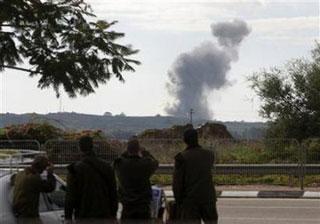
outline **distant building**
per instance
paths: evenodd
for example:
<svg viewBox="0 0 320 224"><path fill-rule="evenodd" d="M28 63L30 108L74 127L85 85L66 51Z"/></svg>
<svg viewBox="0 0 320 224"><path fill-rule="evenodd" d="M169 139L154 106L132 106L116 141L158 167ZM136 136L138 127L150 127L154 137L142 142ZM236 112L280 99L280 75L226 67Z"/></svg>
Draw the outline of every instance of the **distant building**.
<svg viewBox="0 0 320 224"><path fill-rule="evenodd" d="M102 115L105 116L112 116L112 113L110 112L106 112Z"/></svg>

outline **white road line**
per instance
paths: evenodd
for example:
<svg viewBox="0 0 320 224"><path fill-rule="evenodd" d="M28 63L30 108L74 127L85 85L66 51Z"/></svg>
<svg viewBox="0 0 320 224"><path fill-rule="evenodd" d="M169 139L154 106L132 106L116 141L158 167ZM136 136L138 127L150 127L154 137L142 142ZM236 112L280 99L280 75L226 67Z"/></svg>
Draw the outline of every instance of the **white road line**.
<svg viewBox="0 0 320 224"><path fill-rule="evenodd" d="M308 202L320 202L319 199L312 199L294 198L261 198L219 198L218 201L290 201L303 202L301 201Z"/></svg>
<svg viewBox="0 0 320 224"><path fill-rule="evenodd" d="M313 192L308 191L304 192L303 198L320 198L320 192Z"/></svg>
<svg viewBox="0 0 320 224"><path fill-rule="evenodd" d="M309 206L298 207L290 206L276 206L278 207L272 206L242 206L222 205L218 205L219 208L235 208L252 209L319 209L320 211L320 207L318 205L317 207Z"/></svg>
<svg viewBox="0 0 320 224"><path fill-rule="evenodd" d="M257 196L259 192L257 191L222 191L221 196L222 197L257 197Z"/></svg>
<svg viewBox="0 0 320 224"><path fill-rule="evenodd" d="M319 222L319 219L302 219L296 218L292 219L284 218L265 218L267 217L262 218L244 217L219 217L219 220L256 220L273 221L286 221L302 223L311 222Z"/></svg>

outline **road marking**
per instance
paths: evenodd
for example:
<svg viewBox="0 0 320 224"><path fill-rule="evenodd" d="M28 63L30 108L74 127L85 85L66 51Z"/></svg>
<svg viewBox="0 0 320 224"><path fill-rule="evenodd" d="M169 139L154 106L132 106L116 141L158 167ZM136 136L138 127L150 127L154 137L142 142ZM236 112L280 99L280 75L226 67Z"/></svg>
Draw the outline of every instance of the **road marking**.
<svg viewBox="0 0 320 224"><path fill-rule="evenodd" d="M302 219L296 218L292 219L286 218L265 218L267 217L262 218L246 217L222 217L218 219L221 220L256 220L273 221L286 221L302 223L311 222L319 222L319 219Z"/></svg>
<svg viewBox="0 0 320 224"><path fill-rule="evenodd" d="M221 195L219 196L222 197L257 197L257 196L259 192L257 191L222 191Z"/></svg>
<svg viewBox="0 0 320 224"><path fill-rule="evenodd" d="M173 196L173 191L169 190L165 190L164 192L165 192L166 197L173 197L174 195Z"/></svg>
<svg viewBox="0 0 320 224"><path fill-rule="evenodd" d="M308 199L298 198L300 199L294 198L282 198L284 199L278 198L219 198L218 202L219 201L233 201L237 202L242 201L255 201L253 202L260 201L267 201L265 202L272 201L282 201L299 202L319 202L319 199Z"/></svg>
<svg viewBox="0 0 320 224"><path fill-rule="evenodd" d="M308 191L304 192L303 198L320 198L320 192L313 192Z"/></svg>
<svg viewBox="0 0 320 224"><path fill-rule="evenodd" d="M218 208L235 208L252 209L320 209L320 207L319 206L315 207L311 206L301 206L297 207L291 206L276 206L278 207L270 206L242 206L222 205L218 205Z"/></svg>

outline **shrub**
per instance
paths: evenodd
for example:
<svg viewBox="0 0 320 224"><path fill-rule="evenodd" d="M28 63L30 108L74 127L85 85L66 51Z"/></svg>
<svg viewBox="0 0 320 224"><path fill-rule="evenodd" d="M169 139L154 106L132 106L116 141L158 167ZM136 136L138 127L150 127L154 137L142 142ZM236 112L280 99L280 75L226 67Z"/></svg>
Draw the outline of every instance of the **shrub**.
<svg viewBox="0 0 320 224"><path fill-rule="evenodd" d="M16 125L12 125L5 128L6 135L7 139L31 139L39 141L41 143L43 143L50 139L56 139L61 137L63 132L62 131L62 130L48 123L28 123L26 124Z"/></svg>

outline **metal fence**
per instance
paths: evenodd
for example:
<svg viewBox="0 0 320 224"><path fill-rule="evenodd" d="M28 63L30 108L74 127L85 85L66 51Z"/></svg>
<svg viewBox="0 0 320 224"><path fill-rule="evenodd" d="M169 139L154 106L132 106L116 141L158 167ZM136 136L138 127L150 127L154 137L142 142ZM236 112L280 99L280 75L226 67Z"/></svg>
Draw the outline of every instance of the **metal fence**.
<svg viewBox="0 0 320 224"><path fill-rule="evenodd" d="M0 140L0 165L4 167L9 168L10 172L12 172L14 166L15 168L19 165L25 165L30 164L35 156L41 154L40 149L40 144L38 141L34 140Z"/></svg>
<svg viewBox="0 0 320 224"><path fill-rule="evenodd" d="M39 151L40 149L40 143L36 140L0 140L0 150L11 149L28 150L35 150Z"/></svg>
<svg viewBox="0 0 320 224"><path fill-rule="evenodd" d="M42 148L47 154L50 160L55 164L66 164L81 160L81 153L77 141L71 140L67 141L49 140L44 145ZM120 152L119 148L121 148L120 143L116 143L104 141L95 141L93 146L93 150L97 156L111 162L119 156Z"/></svg>
<svg viewBox="0 0 320 224"><path fill-rule="evenodd" d="M280 185L299 186L302 190L305 185L312 185L316 187L320 187L320 139L313 139L300 143L294 139L274 139L252 140L216 139L212 139L208 141L201 140L200 144L206 149L214 151L215 157L215 165L213 170L218 184L275 184ZM163 164L157 172L165 174L171 174L173 169L174 157L177 153L184 150L185 145L181 139L140 139L141 144L148 150ZM307 182L306 180L307 175L309 177Z"/></svg>
<svg viewBox="0 0 320 224"><path fill-rule="evenodd" d="M205 149L212 150L215 155L215 165L213 171L217 177L217 181L221 184L230 184L232 179L238 180L250 177L252 183L267 183L271 184L276 183L282 183L287 181L289 185L299 185L302 189L305 184L312 184L316 187L320 187L320 139L310 139L306 140L301 143L294 139L275 139L253 140L213 139L211 140L201 140L200 143ZM39 142L32 140L11 140L9 141L0 141L0 161L2 156L14 153L14 149L25 150L39 150L45 152L49 157L61 170L65 167L63 164L68 164L80 160L81 156L77 141L64 141L52 140L48 141L40 147ZM172 174L174 159L175 155L185 149L185 145L181 139L172 139L140 139L141 146L152 153L159 161L161 165L157 173L163 174ZM111 162L121 154L126 149L126 142L112 141L94 141L94 150L99 157ZM270 177L270 175L276 175L276 177ZM280 179L275 181L272 179ZM232 177L233 174L236 178Z"/></svg>
<svg viewBox="0 0 320 224"><path fill-rule="evenodd" d="M280 139L252 140L217 139L209 141L201 141L200 143L203 148L213 151L215 155L215 163L218 164L297 164L302 162L304 152L302 147L296 139ZM184 151L185 145L181 139L141 139L140 142L145 148L155 155L156 158L162 163L174 163L174 156L179 152Z"/></svg>

